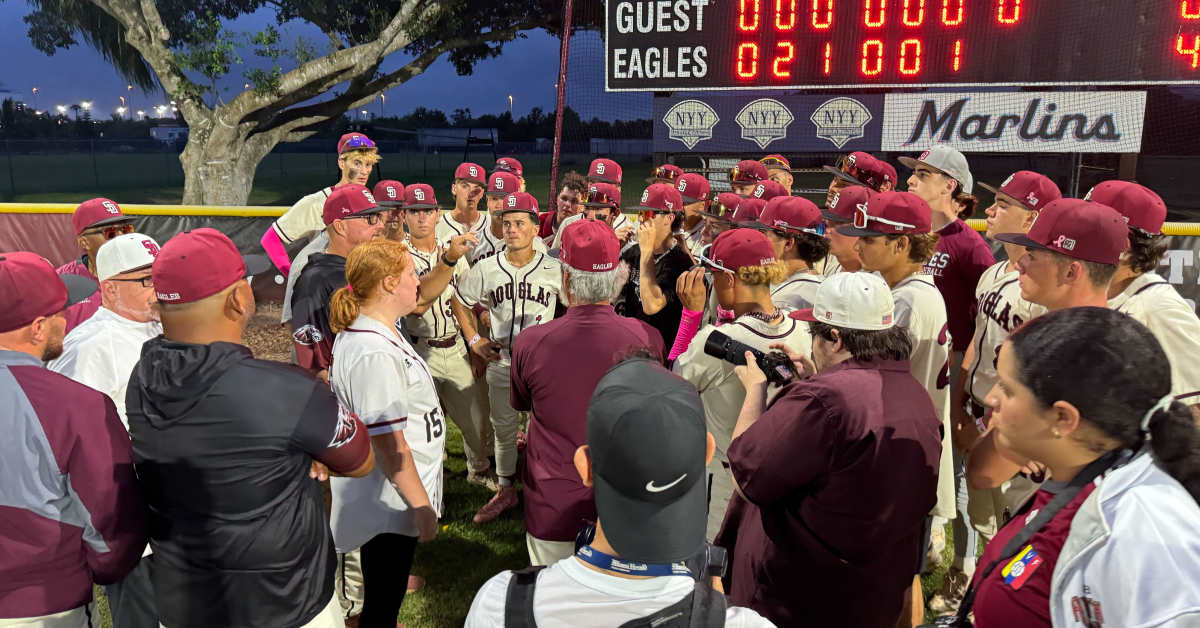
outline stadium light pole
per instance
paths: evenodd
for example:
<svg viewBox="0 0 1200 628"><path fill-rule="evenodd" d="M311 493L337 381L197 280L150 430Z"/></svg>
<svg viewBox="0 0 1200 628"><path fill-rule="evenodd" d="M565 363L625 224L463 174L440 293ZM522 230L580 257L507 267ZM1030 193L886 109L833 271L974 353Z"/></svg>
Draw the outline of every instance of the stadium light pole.
<svg viewBox="0 0 1200 628"><path fill-rule="evenodd" d="M380 118L384 117L385 113L386 101L386 94L380 93Z"/></svg>
<svg viewBox="0 0 1200 628"><path fill-rule="evenodd" d="M507 97L510 116L510 118L513 114L513 95L509 94Z"/></svg>

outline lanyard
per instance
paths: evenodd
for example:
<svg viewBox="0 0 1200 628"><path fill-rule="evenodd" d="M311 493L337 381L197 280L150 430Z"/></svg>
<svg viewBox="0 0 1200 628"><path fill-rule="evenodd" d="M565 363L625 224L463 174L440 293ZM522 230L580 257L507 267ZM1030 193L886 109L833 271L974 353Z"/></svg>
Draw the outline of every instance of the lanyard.
<svg viewBox="0 0 1200 628"><path fill-rule="evenodd" d="M644 563L624 560L601 552L589 546L582 546L575 555L581 560L597 568L623 574L653 577L674 575L691 577L692 573L684 563Z"/></svg>

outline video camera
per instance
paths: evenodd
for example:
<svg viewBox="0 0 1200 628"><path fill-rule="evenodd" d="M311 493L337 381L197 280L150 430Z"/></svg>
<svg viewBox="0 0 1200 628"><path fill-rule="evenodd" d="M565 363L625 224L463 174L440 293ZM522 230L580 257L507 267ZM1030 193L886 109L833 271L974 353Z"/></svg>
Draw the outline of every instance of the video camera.
<svg viewBox="0 0 1200 628"><path fill-rule="evenodd" d="M755 357L756 363L766 376L768 382L782 386L797 378L798 374L790 358L781 351L772 351L765 353L733 339L719 331L713 331L708 338L704 347L704 352L708 355L736 365L742 365L746 363L745 352L750 351Z"/></svg>

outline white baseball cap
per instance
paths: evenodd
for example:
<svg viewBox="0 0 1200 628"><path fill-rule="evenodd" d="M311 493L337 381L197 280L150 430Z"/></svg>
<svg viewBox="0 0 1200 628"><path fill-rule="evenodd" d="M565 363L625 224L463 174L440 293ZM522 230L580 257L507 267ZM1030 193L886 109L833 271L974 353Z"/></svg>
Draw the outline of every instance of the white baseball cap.
<svg viewBox="0 0 1200 628"><path fill-rule="evenodd" d="M101 246L97 254L96 262L97 274L98 279L102 281L123 273L150 267L158 254L160 248L157 242L148 236L136 232L119 236L108 241Z"/></svg>
<svg viewBox="0 0 1200 628"><path fill-rule="evenodd" d="M837 327L862 330L882 330L891 328L894 324L894 300L889 287L879 275L866 272L842 272L825 279L818 288L814 297L814 307L795 311L789 314L793 319L820 322Z"/></svg>
<svg viewBox="0 0 1200 628"><path fill-rule="evenodd" d="M974 182L966 157L959 150L943 145L935 145L915 159L907 156L897 158L902 164L911 169L915 169L918 165L923 164L935 169L959 182L964 193L968 194L972 193Z"/></svg>

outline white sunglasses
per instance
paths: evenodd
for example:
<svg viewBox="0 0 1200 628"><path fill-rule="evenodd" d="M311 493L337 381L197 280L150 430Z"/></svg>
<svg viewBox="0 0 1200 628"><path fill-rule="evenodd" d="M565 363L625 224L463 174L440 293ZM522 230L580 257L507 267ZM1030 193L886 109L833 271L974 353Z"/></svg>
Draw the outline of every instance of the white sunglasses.
<svg viewBox="0 0 1200 628"><path fill-rule="evenodd" d="M869 221L873 221L894 227L896 232L906 228L911 229L915 229L916 225L891 220L880 217L872 216L867 213L867 204L856 204L856 209L853 224L855 228L862 229L866 229Z"/></svg>

